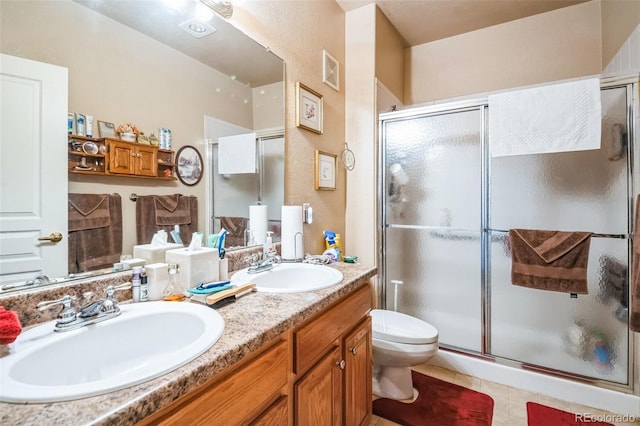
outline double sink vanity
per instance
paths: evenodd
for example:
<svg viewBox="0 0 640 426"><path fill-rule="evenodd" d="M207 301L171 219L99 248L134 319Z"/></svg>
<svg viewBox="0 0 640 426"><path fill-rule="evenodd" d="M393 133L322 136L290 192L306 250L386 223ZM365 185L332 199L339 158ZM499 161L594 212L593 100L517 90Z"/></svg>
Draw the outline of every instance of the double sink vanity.
<svg viewBox="0 0 640 426"><path fill-rule="evenodd" d="M251 276L240 270L232 279L238 281L255 280L258 291L238 298L236 302L214 310L196 302L165 302L127 303L131 291L118 291L122 313L115 318L63 333L53 333L53 321L37 325L44 317L20 311L25 330L15 343L0 349L0 384L18 388L15 396L7 398L8 389L0 390L4 402L0 402L0 424L126 425L133 424L368 424L371 417L371 325L369 314L373 297L369 283L377 269L357 264L336 263L329 266L280 264L271 271ZM46 295L42 290L0 299L0 305L17 311L16 306L34 307L40 301L70 294L79 298L93 285L96 292L130 279L130 273L124 272L99 281L53 286Z"/></svg>

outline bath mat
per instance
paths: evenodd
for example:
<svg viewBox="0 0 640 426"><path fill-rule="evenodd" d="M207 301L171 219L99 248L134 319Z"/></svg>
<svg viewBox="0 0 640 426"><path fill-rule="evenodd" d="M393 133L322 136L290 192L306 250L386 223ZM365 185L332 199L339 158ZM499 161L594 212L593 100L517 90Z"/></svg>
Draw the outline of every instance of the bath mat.
<svg viewBox="0 0 640 426"><path fill-rule="evenodd" d="M494 402L490 396L476 391L412 371L413 382L420 395L413 403L405 403L385 398L376 399L373 403L373 414L406 426L452 426L456 425L475 426L491 426Z"/></svg>
<svg viewBox="0 0 640 426"><path fill-rule="evenodd" d="M527 412L528 426L577 426L581 425L600 426L614 426L610 423L598 421L597 415L591 415L588 413L581 414L576 414L557 409L532 402L527 402Z"/></svg>

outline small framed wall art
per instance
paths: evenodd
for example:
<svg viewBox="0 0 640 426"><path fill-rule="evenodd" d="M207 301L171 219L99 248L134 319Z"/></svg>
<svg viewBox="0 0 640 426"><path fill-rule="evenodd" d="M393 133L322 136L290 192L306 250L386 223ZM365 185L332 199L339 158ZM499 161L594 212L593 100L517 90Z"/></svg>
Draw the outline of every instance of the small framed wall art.
<svg viewBox="0 0 640 426"><path fill-rule="evenodd" d="M330 54L325 50L323 50L323 82L333 88L334 90L339 91L339 62Z"/></svg>
<svg viewBox="0 0 640 426"><path fill-rule="evenodd" d="M319 134L323 134L323 96L319 93L311 89L300 82L296 82L296 126L306 129Z"/></svg>
<svg viewBox="0 0 640 426"><path fill-rule="evenodd" d="M201 156L195 147L187 145L179 149L176 155L176 161L177 175L181 183L190 186L194 186L201 180L203 173L203 161Z"/></svg>
<svg viewBox="0 0 640 426"><path fill-rule="evenodd" d="M316 150L315 153L315 190L336 190L336 162L337 156Z"/></svg>

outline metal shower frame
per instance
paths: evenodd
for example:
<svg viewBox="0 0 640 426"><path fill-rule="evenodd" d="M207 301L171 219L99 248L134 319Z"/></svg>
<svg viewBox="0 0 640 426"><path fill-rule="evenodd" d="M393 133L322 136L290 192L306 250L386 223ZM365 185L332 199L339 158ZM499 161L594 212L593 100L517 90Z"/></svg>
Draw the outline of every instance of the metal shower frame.
<svg viewBox="0 0 640 426"><path fill-rule="evenodd" d="M542 373L592 384L600 387L618 391L639 393L640 389L634 382L635 341L633 332L628 331L628 351L627 384L621 384L503 358L488 354L491 347L491 336L489 332L491 328L491 283L489 246L490 232L499 230L490 229L490 196L491 159L488 151L488 97L470 99L379 114L377 162L377 201L378 209L377 238L379 242L378 265L380 265L379 306L386 309L387 291L386 244L386 230L385 219L387 215L385 199L386 178L385 167L385 122L414 118L430 117L448 114L479 110L481 114L481 182L480 224L481 233L481 354L460 348L442 347L445 349L521 369L533 370ZM632 256L633 226L633 216L636 188L640 188L640 178L634 172L635 155L640 154L640 150L633 150L637 140L636 118L639 112L639 75L630 76L601 78L601 89L626 88L627 104L626 124L627 128L627 182L628 198L627 203L628 233L623 235L602 235L603 237L620 238L628 238L628 255L629 263L628 274L630 273ZM419 226L420 229L440 230L440 227ZM629 301L631 301L631 290L629 289Z"/></svg>

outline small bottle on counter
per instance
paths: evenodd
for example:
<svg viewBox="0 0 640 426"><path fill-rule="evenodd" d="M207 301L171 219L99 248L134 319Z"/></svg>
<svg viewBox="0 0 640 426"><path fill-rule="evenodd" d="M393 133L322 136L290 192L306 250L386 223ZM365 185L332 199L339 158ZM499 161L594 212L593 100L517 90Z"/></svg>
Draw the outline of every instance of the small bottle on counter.
<svg viewBox="0 0 640 426"><path fill-rule="evenodd" d="M179 272L180 268L178 264L168 264L169 278L169 282L163 291L163 300L168 301L182 301L186 298L185 291L180 283Z"/></svg>
<svg viewBox="0 0 640 426"><path fill-rule="evenodd" d="M149 300L148 282L148 278L146 274L142 273L140 280L140 299L139 297L140 302L145 302Z"/></svg>
<svg viewBox="0 0 640 426"><path fill-rule="evenodd" d="M140 300L140 287L141 281L142 267L138 266L137 266L133 268L132 286L133 298L133 302L139 302Z"/></svg>

